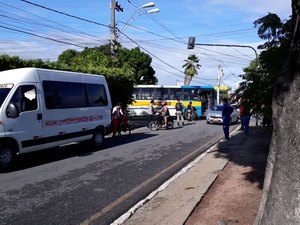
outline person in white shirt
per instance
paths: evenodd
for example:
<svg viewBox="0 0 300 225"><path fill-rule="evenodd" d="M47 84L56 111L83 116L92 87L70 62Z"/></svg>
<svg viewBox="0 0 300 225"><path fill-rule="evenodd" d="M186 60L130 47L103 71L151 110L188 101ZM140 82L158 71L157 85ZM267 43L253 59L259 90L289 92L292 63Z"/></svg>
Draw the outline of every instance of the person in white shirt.
<svg viewBox="0 0 300 225"><path fill-rule="evenodd" d="M151 100L149 105L148 110L147 112L149 116L148 117L148 126L149 128L149 124L152 120L153 116L154 115L156 111L154 107L155 102L153 101L155 100Z"/></svg>
<svg viewBox="0 0 300 225"><path fill-rule="evenodd" d="M122 103L119 102L113 109L112 112L112 129L113 135L111 136L116 137L116 133L118 132L122 118L123 114L122 107Z"/></svg>

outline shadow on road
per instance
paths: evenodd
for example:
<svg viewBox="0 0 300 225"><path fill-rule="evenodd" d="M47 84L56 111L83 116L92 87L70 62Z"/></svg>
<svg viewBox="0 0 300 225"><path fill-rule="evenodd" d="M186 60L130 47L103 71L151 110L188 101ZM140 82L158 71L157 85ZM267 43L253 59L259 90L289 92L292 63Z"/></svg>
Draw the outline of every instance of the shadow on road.
<svg viewBox="0 0 300 225"><path fill-rule="evenodd" d="M131 135L118 137L117 138L113 138L109 136L105 137L105 142L101 148L96 148L92 146L87 142L76 143L65 146L54 148L47 149L31 153L24 154L17 157L15 164L12 168L5 170L0 171L3 172L11 172L25 169L41 165L74 157L84 157L93 154L95 152L125 144L130 143L152 137L158 135L156 134L138 132L134 133L134 130Z"/></svg>

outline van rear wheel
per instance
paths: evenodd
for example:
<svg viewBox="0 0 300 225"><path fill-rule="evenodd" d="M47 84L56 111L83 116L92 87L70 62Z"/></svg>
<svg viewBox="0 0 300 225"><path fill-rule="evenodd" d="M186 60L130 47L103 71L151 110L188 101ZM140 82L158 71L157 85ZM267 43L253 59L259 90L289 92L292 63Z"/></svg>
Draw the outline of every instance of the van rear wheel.
<svg viewBox="0 0 300 225"><path fill-rule="evenodd" d="M1 144L0 147L0 168L6 169L7 168L11 167L15 159L16 154L15 150L13 146L8 144Z"/></svg>
<svg viewBox="0 0 300 225"><path fill-rule="evenodd" d="M93 136L92 141L93 145L96 147L101 147L103 145L104 141L104 135L103 131L100 130L96 130Z"/></svg>

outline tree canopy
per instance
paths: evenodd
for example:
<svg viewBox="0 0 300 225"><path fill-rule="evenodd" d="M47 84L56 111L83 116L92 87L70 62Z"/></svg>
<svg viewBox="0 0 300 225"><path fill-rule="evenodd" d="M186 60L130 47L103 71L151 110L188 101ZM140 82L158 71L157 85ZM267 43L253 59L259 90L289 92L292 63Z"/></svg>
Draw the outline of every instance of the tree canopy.
<svg viewBox="0 0 300 225"><path fill-rule="evenodd" d="M279 66L283 65L282 69L272 71L280 74L275 87L272 106L273 112L273 131L264 183L263 192L259 210L254 225L279 224L284 224L289 225L300 224L300 197L300 179L299 181L300 165L299 149L300 143L300 134L299 130L300 124L300 116L299 112L300 108L300 53L300 19L299 15L300 9L300 0L292 0L292 16L290 20L285 22L282 27L278 29L276 33L283 32L283 38L279 41L280 45L274 45L267 50L272 55L288 48L288 53L280 57L285 58L285 63L281 62ZM265 59L266 67L272 65L270 60Z"/></svg>
<svg viewBox="0 0 300 225"><path fill-rule="evenodd" d="M199 59L195 54L192 54L188 56L188 57L185 61L184 65L181 67L184 68L184 72L185 76L184 81L184 85L189 85L193 77L198 74L198 70L200 69L201 65L199 63L200 60Z"/></svg>
<svg viewBox="0 0 300 225"><path fill-rule="evenodd" d="M270 118L272 114L272 101L274 88L282 70L281 69L289 53L290 37L290 20L286 21L282 21L276 14L269 13L269 14L255 21L254 24L258 29L258 36L264 40L266 40L266 42L257 47L263 50L259 57L259 68L257 72L255 69L255 61L252 61L248 67L244 69L245 74L242 76L243 80L236 92L239 99L244 98L248 99L251 103L255 112L264 116Z"/></svg>

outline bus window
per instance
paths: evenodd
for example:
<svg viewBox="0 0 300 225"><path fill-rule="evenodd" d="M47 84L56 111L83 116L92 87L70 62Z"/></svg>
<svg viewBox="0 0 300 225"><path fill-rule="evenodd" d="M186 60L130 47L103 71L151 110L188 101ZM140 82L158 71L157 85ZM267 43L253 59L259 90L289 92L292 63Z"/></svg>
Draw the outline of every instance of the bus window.
<svg viewBox="0 0 300 225"><path fill-rule="evenodd" d="M170 91L170 100L173 100L182 99L182 92L180 88L171 88Z"/></svg>
<svg viewBox="0 0 300 225"><path fill-rule="evenodd" d="M163 98L163 89L160 88L156 90L156 99L158 100L162 100Z"/></svg>
<svg viewBox="0 0 300 225"><path fill-rule="evenodd" d="M154 99L154 89L152 88L144 88L141 94L142 94L141 97L141 99L147 100Z"/></svg>
<svg viewBox="0 0 300 225"><path fill-rule="evenodd" d="M169 92L170 89L169 88L165 88L163 91L163 99L165 100L169 100L170 99Z"/></svg>
<svg viewBox="0 0 300 225"><path fill-rule="evenodd" d="M139 100L140 98L140 88L135 88L132 96L133 100Z"/></svg>

